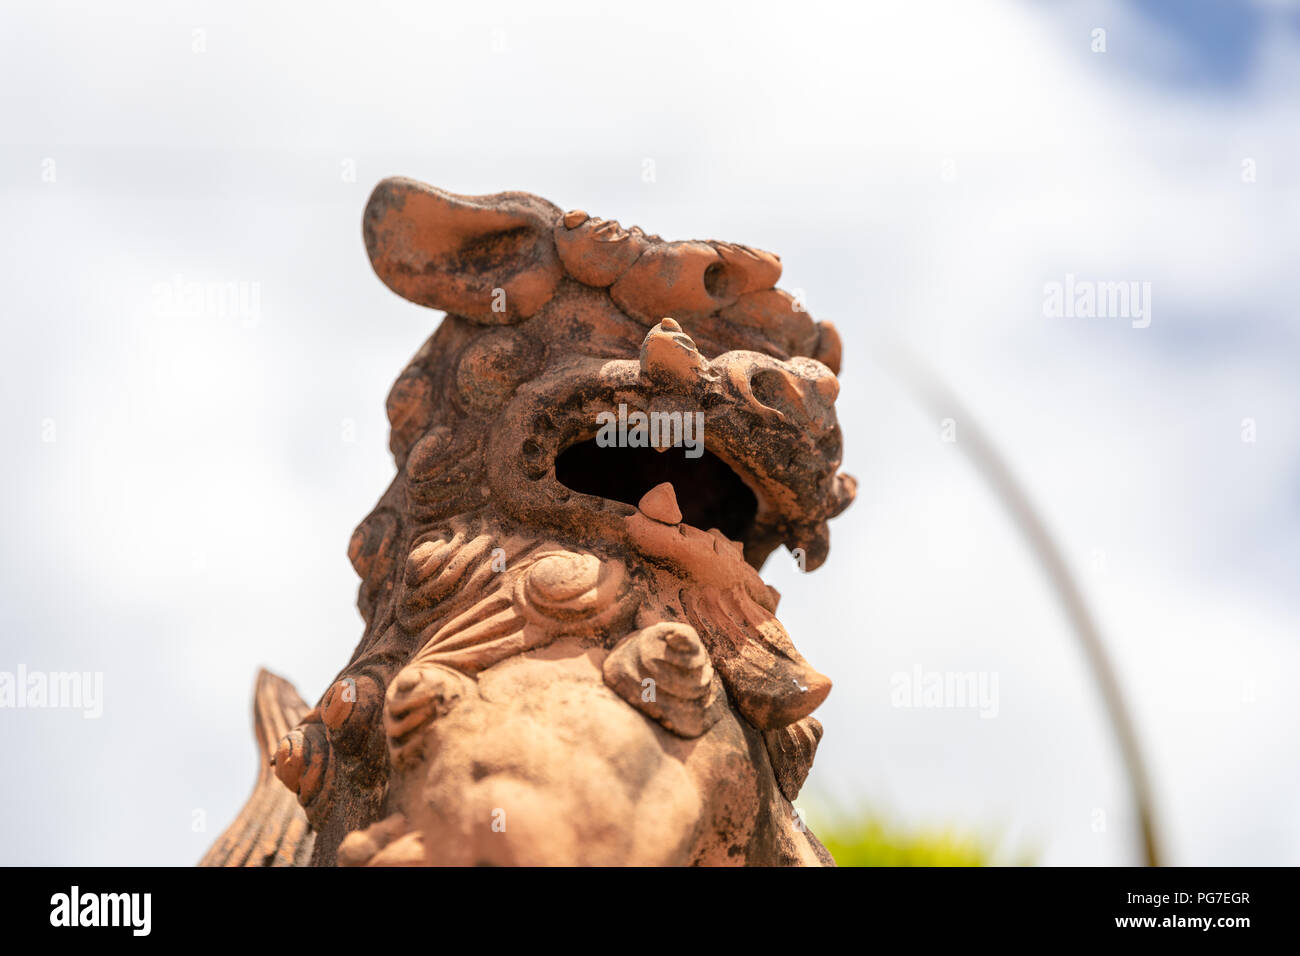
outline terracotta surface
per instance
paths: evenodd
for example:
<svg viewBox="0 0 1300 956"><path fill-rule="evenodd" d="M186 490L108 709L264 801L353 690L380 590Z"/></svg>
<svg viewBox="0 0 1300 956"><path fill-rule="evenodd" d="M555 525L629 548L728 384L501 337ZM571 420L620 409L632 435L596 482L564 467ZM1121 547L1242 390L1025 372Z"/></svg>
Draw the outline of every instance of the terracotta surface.
<svg viewBox="0 0 1300 956"><path fill-rule="evenodd" d="M351 660L309 714L270 674L259 680L257 726L278 780L264 773L244 811L203 862L220 865L310 861L316 865L521 864L824 864L832 860L792 810L823 730L812 715L831 683L804 660L775 616L779 596L756 571L775 548L786 544L812 571L828 555L828 520L852 502L855 482L839 472L841 436L834 412L840 352L838 335L774 286L782 269L776 255L722 242L671 242L522 193L461 197L401 178L377 186L364 213L364 240L377 275L400 296L449 314L393 386L387 404L398 475L349 544L366 630ZM635 446L637 412L703 416L703 447L644 448L599 446L594 437L621 405Z"/></svg>

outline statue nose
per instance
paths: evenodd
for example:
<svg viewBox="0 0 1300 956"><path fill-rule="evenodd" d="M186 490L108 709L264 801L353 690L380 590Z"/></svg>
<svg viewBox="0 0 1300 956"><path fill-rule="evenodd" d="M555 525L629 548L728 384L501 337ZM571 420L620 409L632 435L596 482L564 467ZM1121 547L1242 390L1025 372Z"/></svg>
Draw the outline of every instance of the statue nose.
<svg viewBox="0 0 1300 956"><path fill-rule="evenodd" d="M821 363L807 358L797 357L787 361L764 365L754 370L748 378L749 391L755 402L769 413L775 412L781 419L813 431L823 431L834 427L836 423L834 406L839 390L838 379Z"/></svg>
<svg viewBox="0 0 1300 956"><path fill-rule="evenodd" d="M727 352L711 364L674 318L664 318L647 333L640 350L641 377L653 386L690 393L703 382L713 382L725 377L732 395L765 417L774 417L814 432L826 431L836 426L834 406L839 390L838 378L821 361L799 356L783 360L755 353Z"/></svg>

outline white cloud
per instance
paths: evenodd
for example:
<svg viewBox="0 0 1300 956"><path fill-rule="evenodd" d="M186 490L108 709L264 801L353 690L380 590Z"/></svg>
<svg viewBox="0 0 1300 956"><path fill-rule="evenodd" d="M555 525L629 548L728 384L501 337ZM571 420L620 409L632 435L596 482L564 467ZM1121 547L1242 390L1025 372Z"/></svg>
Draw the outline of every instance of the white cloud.
<svg viewBox="0 0 1300 956"><path fill-rule="evenodd" d="M14 862L191 862L237 808L253 778L246 700L258 664L285 671L309 699L320 692L359 636L347 536L391 478L382 406L388 385L436 319L386 293L363 259L357 222L370 183L397 172L467 193L520 187L677 238L710 234L775 249L818 317L835 320L847 342L842 401L849 469L864 479L861 501L835 525L828 565L805 579L771 565L795 642L836 681L813 787L870 798L910 823L967 825L1040 845L1046 862L1132 861L1132 822L1107 725L1043 579L974 473L870 358L878 337L895 334L942 371L1010 457L1083 577L1131 694L1152 763L1172 858L1179 863L1296 862L1296 711L1277 678L1295 667L1295 480L1300 411L1294 392L1293 225L1300 195L1283 173L1297 158L1295 111L1280 96L1300 62L1293 35L1271 36L1244 91L1214 99L1153 86L1091 54L1074 9L913 2L855 7L574 6L564 15L510 3L486 12L387 5L332 18L237 4L195 11L164 5L137 21L32 9L5 36L6 182L0 250L14 268L5 323L12 359L0 413L18 469L5 473L5 655L50 668L92 659L106 669L106 731L31 718L0 738L0 756L31 783L0 798L11 822L60 813L60 828L17 828L6 846ZM916 665L1000 673L999 717L890 708L888 675ZM1065 274L1153 282L1153 325L1042 317L1042 283ZM176 276L261 282L266 315L254 330L214 315L178 323L152 312L151 286ZM1118 38L1155 58L1178 55L1175 44L1117 3L1094 15ZM91 807L107 792L128 826L105 833ZM190 811L207 807L211 833L191 834ZM1258 183L1240 182L1241 158L1258 158ZM39 181L44 156L58 159L58 183ZM1257 419L1258 442L1240 442L1241 418ZM55 445L38 441L45 417L60 423ZM357 421L357 443L338 441L343 417ZM342 159L356 159L357 183L339 180ZM192 53L192 29L206 30L206 53ZM643 159L656 159L656 183L641 181ZM1090 827L1098 806L1111 823L1103 834ZM1100 548L1108 571L1087 571Z"/></svg>

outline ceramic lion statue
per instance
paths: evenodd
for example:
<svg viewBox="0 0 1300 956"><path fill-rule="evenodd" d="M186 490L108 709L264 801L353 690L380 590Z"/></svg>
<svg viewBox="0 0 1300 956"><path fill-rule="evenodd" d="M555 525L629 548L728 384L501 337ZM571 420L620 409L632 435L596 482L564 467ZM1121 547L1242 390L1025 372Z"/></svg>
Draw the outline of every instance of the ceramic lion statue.
<svg viewBox="0 0 1300 956"><path fill-rule="evenodd" d="M408 179L388 179L375 188L364 213L364 239L375 272L397 295L447 315L398 379L386 402L397 476L350 541L365 630L352 658L313 708L285 682L263 671L255 695L255 725L265 767L245 808L203 859L203 865L828 865L834 861L792 808L823 731L812 713L830 692L830 681L804 661L775 615L779 596L757 573L771 551L784 544L808 571L823 563L829 548L828 521L851 503L856 483L840 471L842 439L835 412L841 344L832 324L815 322L793 296L774 287L782 268L775 255L728 242L669 241L516 191L481 197L455 195Z"/></svg>

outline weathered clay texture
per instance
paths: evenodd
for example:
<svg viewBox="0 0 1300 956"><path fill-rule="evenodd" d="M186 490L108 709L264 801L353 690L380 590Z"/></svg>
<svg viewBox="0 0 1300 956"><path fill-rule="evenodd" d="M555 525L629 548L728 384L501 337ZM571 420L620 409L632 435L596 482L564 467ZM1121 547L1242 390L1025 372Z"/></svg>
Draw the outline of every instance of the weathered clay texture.
<svg viewBox="0 0 1300 956"><path fill-rule="evenodd" d="M831 859L792 810L823 730L811 715L831 685L801 657L775 615L778 597L756 571L776 546L787 545L811 571L828 555L828 520L852 502L855 482L840 472L841 434L834 413L841 345L832 325L815 322L790 295L774 288L782 267L774 254L723 242L671 242L522 193L461 197L401 178L377 186L364 213L364 240L377 275L400 296L449 314L393 386L387 404L398 475L350 542L366 630L350 661L310 713L300 714L287 697L277 712L269 686L259 689L258 724L278 781L264 775L243 813L204 862L221 864L310 859L314 864L820 864ZM632 423L636 412L703 416L703 449L601 446L599 416L621 408ZM295 793L311 832L277 794ZM272 745L264 729L288 718L287 733Z"/></svg>

